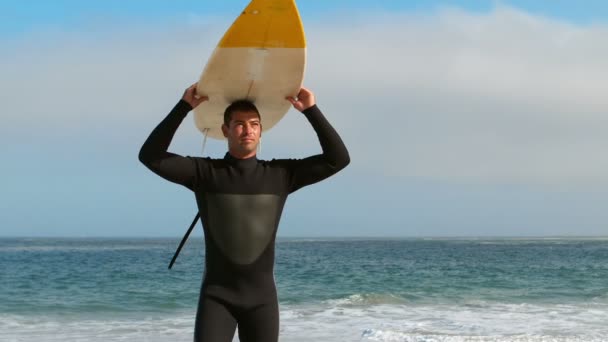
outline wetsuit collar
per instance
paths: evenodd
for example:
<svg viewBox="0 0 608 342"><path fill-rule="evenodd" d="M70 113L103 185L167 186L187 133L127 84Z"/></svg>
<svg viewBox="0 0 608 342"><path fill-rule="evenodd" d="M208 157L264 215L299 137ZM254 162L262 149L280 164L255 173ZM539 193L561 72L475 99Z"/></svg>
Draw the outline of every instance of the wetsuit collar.
<svg viewBox="0 0 608 342"><path fill-rule="evenodd" d="M228 152L225 153L224 160L225 160L232 165L239 168L249 168L254 167L257 165L258 159L257 161L257 156L255 156L248 158L242 159L236 158L233 156Z"/></svg>

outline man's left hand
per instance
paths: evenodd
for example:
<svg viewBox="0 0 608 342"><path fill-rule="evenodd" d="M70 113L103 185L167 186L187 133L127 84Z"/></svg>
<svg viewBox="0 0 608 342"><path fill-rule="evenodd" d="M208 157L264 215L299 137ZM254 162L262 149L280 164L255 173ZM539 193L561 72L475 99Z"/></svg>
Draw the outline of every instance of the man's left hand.
<svg viewBox="0 0 608 342"><path fill-rule="evenodd" d="M313 92L303 87L302 87L298 93L297 97L287 97L286 99L291 102L295 109L301 112L315 105L316 104L315 99Z"/></svg>

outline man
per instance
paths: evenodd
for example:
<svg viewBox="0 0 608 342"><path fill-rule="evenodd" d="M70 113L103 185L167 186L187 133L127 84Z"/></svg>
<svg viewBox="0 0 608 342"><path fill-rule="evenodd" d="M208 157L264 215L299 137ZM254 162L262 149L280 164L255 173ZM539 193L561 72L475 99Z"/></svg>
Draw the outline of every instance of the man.
<svg viewBox="0 0 608 342"><path fill-rule="evenodd" d="M302 87L296 98L287 98L295 108L304 114L316 132L323 152L304 159L257 160L256 153L262 129L263 116L250 101L237 101L226 108L222 130L228 142L228 151L223 159L184 157L167 151L176 130L189 111L209 98L196 95L196 85L192 85L169 114L152 132L142 147L139 156L140 161L151 170L167 180L186 186L195 193L205 237L205 272L199 300L194 333L195 341L212 342L231 342L238 324L240 342L270 342L278 340L279 322L279 311L273 271L275 238L283 206L288 195L302 187L325 179L347 166L350 161L348 152L340 137L325 118L317 106L312 92Z"/></svg>

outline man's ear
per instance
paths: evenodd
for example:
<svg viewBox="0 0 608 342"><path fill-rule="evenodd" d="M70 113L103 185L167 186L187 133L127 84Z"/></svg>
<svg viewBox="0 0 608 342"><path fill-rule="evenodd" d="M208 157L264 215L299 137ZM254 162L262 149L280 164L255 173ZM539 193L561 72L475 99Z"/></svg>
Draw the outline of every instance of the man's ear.
<svg viewBox="0 0 608 342"><path fill-rule="evenodd" d="M227 128L226 124L222 124L221 129L224 136L225 137L227 138L228 136L228 126Z"/></svg>

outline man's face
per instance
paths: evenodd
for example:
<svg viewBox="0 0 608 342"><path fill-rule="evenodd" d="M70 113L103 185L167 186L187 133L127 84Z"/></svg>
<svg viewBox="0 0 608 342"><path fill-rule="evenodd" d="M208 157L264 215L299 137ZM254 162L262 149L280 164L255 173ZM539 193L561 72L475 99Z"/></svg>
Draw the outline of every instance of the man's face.
<svg viewBox="0 0 608 342"><path fill-rule="evenodd" d="M254 156L261 136L262 126L258 114L252 111L238 111L233 113L228 126L222 124L222 131L228 142L229 151L237 158L246 158Z"/></svg>

